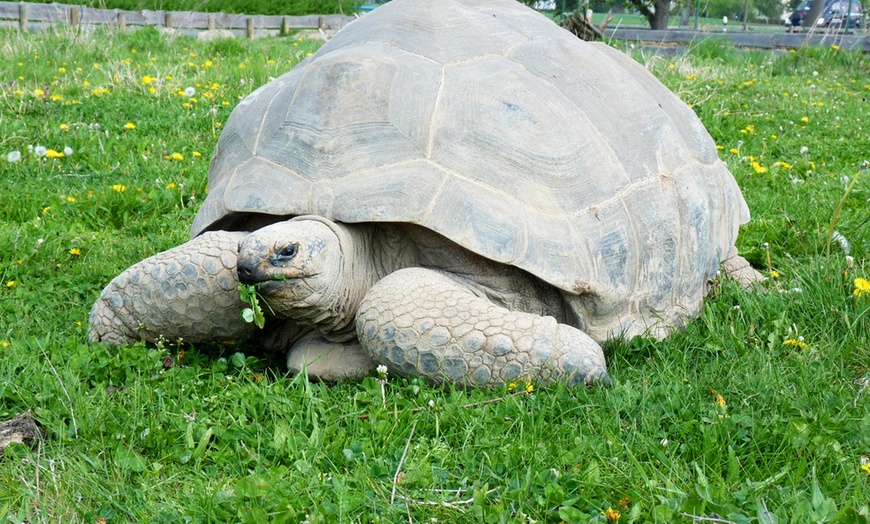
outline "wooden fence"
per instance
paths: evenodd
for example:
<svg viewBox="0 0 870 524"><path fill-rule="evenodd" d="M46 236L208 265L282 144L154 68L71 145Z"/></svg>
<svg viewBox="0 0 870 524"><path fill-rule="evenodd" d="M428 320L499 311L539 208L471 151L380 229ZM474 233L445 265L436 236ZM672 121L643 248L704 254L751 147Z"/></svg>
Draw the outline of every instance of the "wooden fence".
<svg viewBox="0 0 870 524"><path fill-rule="evenodd" d="M160 28L170 28L186 34L195 34L206 30L223 29L252 38L266 34L286 34L296 30L337 30L355 18L341 15L278 16L191 12L187 11L153 11L149 10L135 11L97 9L84 6L53 3L49 4L40 4L21 2L0 2L0 26L16 26L23 32L40 29L54 24L65 23L75 27L110 26L125 31L132 27L153 26Z"/></svg>

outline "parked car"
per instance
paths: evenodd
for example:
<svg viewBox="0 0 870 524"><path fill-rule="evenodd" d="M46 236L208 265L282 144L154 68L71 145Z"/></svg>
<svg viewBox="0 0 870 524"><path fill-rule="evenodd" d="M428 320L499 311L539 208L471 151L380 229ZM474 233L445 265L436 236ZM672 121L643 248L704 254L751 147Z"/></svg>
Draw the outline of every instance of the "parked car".
<svg viewBox="0 0 870 524"><path fill-rule="evenodd" d="M845 27L845 14L849 9L849 0L826 0L817 25L820 27ZM794 28L802 27L812 5L812 0L806 0L797 6L786 21L786 25L790 26ZM849 17L848 28L860 27L862 23L864 12L859 0L851 0L851 11Z"/></svg>
<svg viewBox="0 0 870 524"><path fill-rule="evenodd" d="M847 1L848 0L839 0L826 7L818 22L818 26L841 28L860 28L863 20L864 14L861 4L856 0Z"/></svg>

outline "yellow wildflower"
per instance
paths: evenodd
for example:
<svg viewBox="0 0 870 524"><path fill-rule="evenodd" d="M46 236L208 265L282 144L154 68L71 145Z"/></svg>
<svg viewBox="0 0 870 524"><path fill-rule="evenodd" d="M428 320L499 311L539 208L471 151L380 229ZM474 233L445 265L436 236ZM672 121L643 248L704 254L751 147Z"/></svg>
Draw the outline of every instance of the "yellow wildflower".
<svg viewBox="0 0 870 524"><path fill-rule="evenodd" d="M735 148L733 148L729 150L730 153L735 155L739 154L739 150Z"/></svg>
<svg viewBox="0 0 870 524"><path fill-rule="evenodd" d="M526 384L525 391L526 394L530 394L534 391L534 387L532 383L531 382L527 382Z"/></svg>
<svg viewBox="0 0 870 524"><path fill-rule="evenodd" d="M835 51L839 50L841 48L837 45L831 45L831 49Z"/></svg>
<svg viewBox="0 0 870 524"><path fill-rule="evenodd" d="M807 117L802 117L800 122L807 123L809 122L809 118Z"/></svg>
<svg viewBox="0 0 870 524"><path fill-rule="evenodd" d="M770 270L770 274L771 278L776 279L781 277L781 275L778 271L774 270Z"/></svg>
<svg viewBox="0 0 870 524"><path fill-rule="evenodd" d="M112 186L112 189L117 192L123 192L126 190L126 186L120 184L116 184Z"/></svg>
<svg viewBox="0 0 870 524"><path fill-rule="evenodd" d="M92 91L92 95L97 96L108 94L110 92L106 89L101 87L98 87Z"/></svg>
<svg viewBox="0 0 870 524"><path fill-rule="evenodd" d="M44 95L44 91L41 89L35 89L33 93L35 97L43 97Z"/></svg>
<svg viewBox="0 0 870 524"><path fill-rule="evenodd" d="M762 174L767 172L768 170L766 167L762 166L756 161L751 161L751 165L757 174Z"/></svg>
<svg viewBox="0 0 870 524"><path fill-rule="evenodd" d="M66 199L67 202L72 203L76 202L76 199L72 196L68 196Z"/></svg>
<svg viewBox="0 0 870 524"><path fill-rule="evenodd" d="M51 149L47 149L46 152L46 157L49 158L62 158L66 155L62 152L59 152L55 150Z"/></svg>
<svg viewBox="0 0 870 524"><path fill-rule="evenodd" d="M717 393L716 396L716 403L719 407L723 408L727 406L727 404L723 396L722 395Z"/></svg>
<svg viewBox="0 0 870 524"><path fill-rule="evenodd" d="M60 124L59 128L62 130L69 130L70 128L70 126L64 123L62 124Z"/></svg>
<svg viewBox="0 0 870 524"><path fill-rule="evenodd" d="M191 154L195 157L200 157L202 156L200 152L196 151L195 151Z"/></svg>
<svg viewBox="0 0 870 524"><path fill-rule="evenodd" d="M608 523L618 522L621 517L620 511L615 510L611 507L602 513L605 517Z"/></svg>
<svg viewBox="0 0 870 524"><path fill-rule="evenodd" d="M4 349L9 347L9 343L6 341L0 341L0 347L1 345Z"/></svg>
<svg viewBox="0 0 870 524"><path fill-rule="evenodd" d="M784 342L784 345L788 346L795 347L802 349L806 349L810 346L803 340L803 337L800 337L796 339L789 339Z"/></svg>
<svg viewBox="0 0 870 524"><path fill-rule="evenodd" d="M859 277L854 280L854 284L855 288L853 292L854 296L859 297L866 294L870 294L870 281Z"/></svg>
<svg viewBox="0 0 870 524"><path fill-rule="evenodd" d="M165 188L170 189L174 189L178 186L173 182L171 182L165 186L167 187Z"/></svg>
<svg viewBox="0 0 870 524"><path fill-rule="evenodd" d="M177 152L175 152L165 157L163 157L167 160L173 160L180 161L184 160L184 159L183 155Z"/></svg>
<svg viewBox="0 0 870 524"><path fill-rule="evenodd" d="M718 150L724 150L724 146L718 145L717 143L716 148Z"/></svg>
<svg viewBox="0 0 870 524"><path fill-rule="evenodd" d="M516 389L517 383L516 381L511 381L508 386L508 390L509 392L513 392Z"/></svg>
<svg viewBox="0 0 870 524"><path fill-rule="evenodd" d="M866 463L862 465L861 466L861 471L862 471L868 475L870 475L870 463ZM4 347L6 347L5 344Z"/></svg>
<svg viewBox="0 0 870 524"><path fill-rule="evenodd" d="M79 248L72 248L69 250L69 254L72 256L78 256L82 253L81 252Z"/></svg>
<svg viewBox="0 0 870 524"><path fill-rule="evenodd" d="M246 65L243 63L238 65L239 69L246 69Z"/></svg>
<svg viewBox="0 0 870 524"><path fill-rule="evenodd" d="M44 214L48 213L51 209L51 207L49 206L47 206L42 209L42 214Z"/></svg>
<svg viewBox="0 0 870 524"><path fill-rule="evenodd" d="M11 281L6 282L6 287L8 288L12 288L16 285L16 281L13 280Z"/></svg>
<svg viewBox="0 0 870 524"><path fill-rule="evenodd" d="M124 129L128 130L132 130L136 129L136 128L135 124L131 122L127 122L124 126Z"/></svg>

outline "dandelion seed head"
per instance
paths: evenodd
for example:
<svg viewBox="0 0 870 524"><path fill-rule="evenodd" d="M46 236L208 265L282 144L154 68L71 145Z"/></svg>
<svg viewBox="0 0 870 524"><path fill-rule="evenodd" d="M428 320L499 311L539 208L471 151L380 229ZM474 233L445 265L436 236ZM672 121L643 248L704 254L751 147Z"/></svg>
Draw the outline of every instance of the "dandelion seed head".
<svg viewBox="0 0 870 524"><path fill-rule="evenodd" d="M21 159L21 152L17 150L7 153L7 161L11 163L19 162Z"/></svg>
<svg viewBox="0 0 870 524"><path fill-rule="evenodd" d="M44 146L38 145L33 148L33 153L38 156L43 157L47 154L47 150Z"/></svg>

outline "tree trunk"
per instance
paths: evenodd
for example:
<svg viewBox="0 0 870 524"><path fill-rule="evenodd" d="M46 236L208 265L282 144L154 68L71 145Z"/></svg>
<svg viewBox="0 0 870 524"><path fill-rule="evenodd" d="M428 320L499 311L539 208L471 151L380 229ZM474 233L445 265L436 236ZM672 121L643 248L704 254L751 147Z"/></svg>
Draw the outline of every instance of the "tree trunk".
<svg viewBox="0 0 870 524"><path fill-rule="evenodd" d="M650 25L651 29L659 29L663 30L667 28L669 17L670 0L652 0L652 10L645 0L631 0L631 2L647 19Z"/></svg>
<svg viewBox="0 0 870 524"><path fill-rule="evenodd" d="M802 24L803 27L808 30L814 26L819 17L822 13L825 5L825 0L813 0L811 7L809 12L805 18Z"/></svg>

